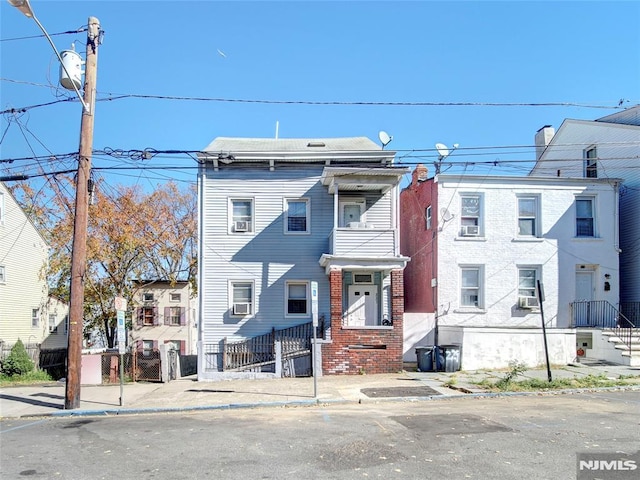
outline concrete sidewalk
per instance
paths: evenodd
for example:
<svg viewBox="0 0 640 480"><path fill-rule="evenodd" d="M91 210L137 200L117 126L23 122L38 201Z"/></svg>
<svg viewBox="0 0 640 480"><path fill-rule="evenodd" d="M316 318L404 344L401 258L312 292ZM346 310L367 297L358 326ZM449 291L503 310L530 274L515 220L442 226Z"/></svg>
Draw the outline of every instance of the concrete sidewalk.
<svg viewBox="0 0 640 480"><path fill-rule="evenodd" d="M410 401L458 397L473 394L479 395L488 394L476 384L485 379L494 382L505 377L507 370L494 371L425 372L405 371L395 374L344 376L324 376L317 380L317 397L314 397L314 378L290 378L239 380L228 380L213 382L197 382L195 377L188 377L165 383L132 383L123 385L121 402L121 385L82 386L80 391L81 403L78 409L64 410L65 386L63 382L31 386L7 387L0 389L0 418L56 416L111 415L143 413L280 406L298 406L334 403L357 403L387 401ZM555 367L552 371L553 378L570 378L591 375L604 375L611 378L636 377L640 385L640 367L595 364L574 364L563 367ZM517 379L532 378L547 379L547 370L543 368L527 370Z"/></svg>

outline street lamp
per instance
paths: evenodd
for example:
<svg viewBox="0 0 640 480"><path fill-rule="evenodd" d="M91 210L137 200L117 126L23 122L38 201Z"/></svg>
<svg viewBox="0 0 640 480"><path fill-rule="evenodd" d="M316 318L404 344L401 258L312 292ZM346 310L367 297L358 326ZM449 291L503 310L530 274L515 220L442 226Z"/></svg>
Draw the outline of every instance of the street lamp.
<svg viewBox="0 0 640 480"><path fill-rule="evenodd" d="M67 373L65 397L65 409L72 409L80 407L80 396L81 352L83 333L84 280L86 268L86 245L88 225L88 184L91 166L97 75L97 54L100 41L100 24L97 18L89 16L88 23L86 50L84 96L83 98L73 80L71 83L83 106L81 121L78 166L76 181L76 189L74 227L71 264L69 322L67 361ZM67 76L71 78L50 37L35 15L28 0L8 0L10 4L17 8L29 18L33 18L48 40L55 52Z"/></svg>
<svg viewBox="0 0 640 480"><path fill-rule="evenodd" d="M57 50L53 42L48 33L35 15L31 6L29 0L7 0L10 4L18 9L28 18L32 18L41 30L49 42L68 78L72 78L69 73L61 56ZM82 104L85 111L89 113L89 107L83 98L74 82L71 82L72 87Z"/></svg>

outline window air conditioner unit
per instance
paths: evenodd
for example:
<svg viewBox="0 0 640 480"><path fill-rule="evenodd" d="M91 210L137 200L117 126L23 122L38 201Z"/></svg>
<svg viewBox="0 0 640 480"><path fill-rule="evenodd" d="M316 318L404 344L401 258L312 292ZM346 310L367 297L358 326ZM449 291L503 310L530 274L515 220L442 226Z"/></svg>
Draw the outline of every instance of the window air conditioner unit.
<svg viewBox="0 0 640 480"><path fill-rule="evenodd" d="M358 229L365 228L365 224L366 225L364 222L349 222L348 227L354 229Z"/></svg>
<svg viewBox="0 0 640 480"><path fill-rule="evenodd" d="M479 234L479 226L475 225L463 225L462 228L462 236L478 236Z"/></svg>
<svg viewBox="0 0 640 480"><path fill-rule="evenodd" d="M247 221L235 221L234 227L234 231L237 232L247 232L249 229L249 222Z"/></svg>
<svg viewBox="0 0 640 480"><path fill-rule="evenodd" d="M234 303L233 306L233 311L234 315L246 315L250 313L250 304L248 303Z"/></svg>
<svg viewBox="0 0 640 480"><path fill-rule="evenodd" d="M539 302L537 298L537 297L523 296L519 297L519 307L525 309L529 309L538 308L539 306Z"/></svg>

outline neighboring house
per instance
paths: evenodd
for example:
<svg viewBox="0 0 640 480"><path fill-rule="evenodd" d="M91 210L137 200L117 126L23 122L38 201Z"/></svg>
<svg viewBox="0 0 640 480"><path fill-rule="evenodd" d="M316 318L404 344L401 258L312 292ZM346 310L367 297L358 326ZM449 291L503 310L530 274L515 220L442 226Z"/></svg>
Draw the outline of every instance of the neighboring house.
<svg viewBox="0 0 640 480"><path fill-rule="evenodd" d="M13 345L20 338L25 345L39 345L43 349L67 348L66 335L68 306L56 299L48 298L48 288L45 276L45 270L48 259L48 247L45 241L6 186L0 181L0 341L5 347Z"/></svg>
<svg viewBox="0 0 640 480"><path fill-rule="evenodd" d="M183 355L192 355L196 353L197 330L195 312L195 301L192 297L191 284L187 281L141 280L136 282L137 289L133 299L132 329L130 335L133 345L138 351L149 352L157 350L160 344L172 344L175 349Z"/></svg>
<svg viewBox="0 0 640 480"><path fill-rule="evenodd" d="M566 119L556 133L551 126L542 127L535 136L537 156L537 162L530 174L534 176L544 176L605 179L612 178L619 178L623 181L620 191L620 295L621 309L627 317L635 319L636 326L640 326L640 105L592 121Z"/></svg>
<svg viewBox="0 0 640 480"><path fill-rule="evenodd" d="M296 326L309 325L312 320L311 286L316 282L318 286L318 316L326 328L319 352L323 374L344 374L394 372L402 370L402 271L408 259L399 254L398 204L399 184L407 169L393 167L394 152L386 151L366 137L351 138L292 139L217 138L200 154L199 193L199 380L209 380L224 377L226 346L230 342L245 341Z"/></svg>
<svg viewBox="0 0 640 480"><path fill-rule="evenodd" d="M440 174L429 180L425 166L419 165L414 172L412 182L401 194L401 222L402 254L410 256L411 261L405 270L405 294L406 356L410 358L416 345L461 344L461 367L467 370L507 367L512 360L535 366L546 363L542 330L542 312L537 299L537 281L542 283L545 296L543 306L550 361L555 364L566 364L576 358L576 336L571 319L571 302L586 296L616 304L619 298L618 235L617 215L619 182L614 179L587 179L455 175Z"/></svg>

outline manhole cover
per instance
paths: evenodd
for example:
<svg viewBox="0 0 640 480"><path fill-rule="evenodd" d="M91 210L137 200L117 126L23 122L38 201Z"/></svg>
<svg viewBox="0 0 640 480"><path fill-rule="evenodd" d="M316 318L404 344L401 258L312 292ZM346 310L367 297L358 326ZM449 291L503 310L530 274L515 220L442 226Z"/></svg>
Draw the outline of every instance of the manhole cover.
<svg viewBox="0 0 640 480"><path fill-rule="evenodd" d="M396 397L423 397L427 396L440 395L440 393L430 387L424 386L418 387L397 387L375 388L369 388L361 389L362 393L371 398Z"/></svg>

